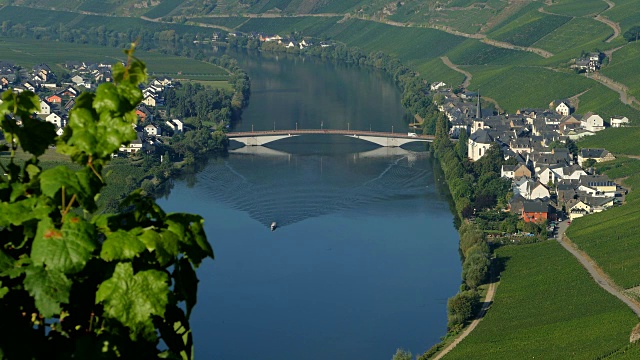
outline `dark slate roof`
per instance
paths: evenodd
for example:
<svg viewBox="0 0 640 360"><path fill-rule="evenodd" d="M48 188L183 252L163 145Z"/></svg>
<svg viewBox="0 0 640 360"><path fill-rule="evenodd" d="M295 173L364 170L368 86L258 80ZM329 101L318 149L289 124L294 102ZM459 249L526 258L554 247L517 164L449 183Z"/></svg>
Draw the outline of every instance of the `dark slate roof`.
<svg viewBox="0 0 640 360"><path fill-rule="evenodd" d="M470 135L470 139L475 142L478 143L488 144L493 142L494 140L492 136L485 130L484 129L480 129Z"/></svg>
<svg viewBox="0 0 640 360"><path fill-rule="evenodd" d="M593 148L595 149L588 148L584 148L580 150L581 157L584 158L600 158L604 156L606 156L607 152L605 149L599 148Z"/></svg>
<svg viewBox="0 0 640 360"><path fill-rule="evenodd" d="M549 203L547 202L538 201L534 200L529 200L531 201L525 201L523 204L523 208L524 212L531 213L531 212L542 213L548 213L549 211Z"/></svg>

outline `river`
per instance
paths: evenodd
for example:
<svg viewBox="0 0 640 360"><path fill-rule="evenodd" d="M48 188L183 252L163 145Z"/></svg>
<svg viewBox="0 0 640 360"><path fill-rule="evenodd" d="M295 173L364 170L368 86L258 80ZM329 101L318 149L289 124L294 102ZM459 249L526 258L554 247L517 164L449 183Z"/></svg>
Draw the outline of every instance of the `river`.
<svg viewBox="0 0 640 360"><path fill-rule="evenodd" d="M207 233L217 259L204 262L197 272L200 280L197 304L191 318L197 359L390 359L399 346L418 354L435 344L446 331L446 300L458 291L461 271L457 234L441 180L432 167L431 159L420 144L405 149L383 148L354 139L324 134L285 139L265 147L234 147L228 157L209 160L203 170L187 179L175 181L170 195L158 201L165 210L198 213L205 217ZM252 78L251 102L236 130L282 128L339 128L408 131L398 91L390 80L380 72L296 57L233 53ZM272 221L279 223L275 232L268 229Z"/></svg>

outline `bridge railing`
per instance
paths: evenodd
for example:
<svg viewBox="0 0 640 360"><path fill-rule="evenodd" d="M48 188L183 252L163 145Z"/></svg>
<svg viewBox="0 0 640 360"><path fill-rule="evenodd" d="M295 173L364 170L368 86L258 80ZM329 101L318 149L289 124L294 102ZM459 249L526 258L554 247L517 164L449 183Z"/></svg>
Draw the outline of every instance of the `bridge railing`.
<svg viewBox="0 0 640 360"><path fill-rule="evenodd" d="M410 133L383 132L360 130L348 130L326 129L297 129L283 130L277 129L279 130L256 131L238 132L231 132L227 133L227 137L231 138L238 137L266 136L271 135L292 135L315 134L333 134L340 135L363 136L392 137L397 138L411 138L433 140L435 136L431 135L426 135Z"/></svg>

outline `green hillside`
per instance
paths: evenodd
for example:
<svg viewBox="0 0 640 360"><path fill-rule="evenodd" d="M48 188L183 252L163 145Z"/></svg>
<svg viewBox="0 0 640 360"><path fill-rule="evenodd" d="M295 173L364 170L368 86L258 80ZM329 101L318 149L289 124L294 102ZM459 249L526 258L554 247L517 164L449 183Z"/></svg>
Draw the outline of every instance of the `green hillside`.
<svg viewBox="0 0 640 360"><path fill-rule="evenodd" d="M637 318L629 308L597 285L582 266L554 240L538 244L506 247L496 250L497 261L504 264L505 269L501 274L500 283L490 310L474 331L443 359L539 359L598 359L627 346L630 332L637 323Z"/></svg>

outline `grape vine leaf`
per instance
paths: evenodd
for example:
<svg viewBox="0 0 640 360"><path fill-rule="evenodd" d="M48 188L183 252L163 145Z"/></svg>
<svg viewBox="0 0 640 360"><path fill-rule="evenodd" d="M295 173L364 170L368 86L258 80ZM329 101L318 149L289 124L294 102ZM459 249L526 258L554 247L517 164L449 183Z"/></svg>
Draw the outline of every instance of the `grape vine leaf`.
<svg viewBox="0 0 640 360"><path fill-rule="evenodd" d="M148 270L139 272L134 275L132 263L118 263L111 278L105 281L100 285L96 294L96 303L103 303L105 315L120 322L131 329L131 338L135 340L141 335L148 339L153 340L155 327L151 315L163 316L168 303L169 287L167 274L157 270Z"/></svg>
<svg viewBox="0 0 640 360"><path fill-rule="evenodd" d="M35 264L45 264L48 269L56 269L68 274L75 273L82 270L91 256L97 245L95 238L95 230L94 226L83 219L73 214L69 214L65 216L61 229L57 229L50 218L46 218L39 223L31 252L31 256Z"/></svg>
<svg viewBox="0 0 640 360"><path fill-rule="evenodd" d="M72 282L61 272L56 270L50 269L45 270L42 266L29 266L26 270L26 275L24 281L25 288L35 299L35 304L37 308L44 317L48 318L60 313L61 309L60 303L69 303L69 295Z"/></svg>
<svg viewBox="0 0 640 360"><path fill-rule="evenodd" d="M173 262L176 258L179 252L179 241L176 235L169 231L163 231L159 232L152 230L147 230L139 238L145 245L148 250L154 253L160 265L165 266Z"/></svg>
<svg viewBox="0 0 640 360"><path fill-rule="evenodd" d="M189 316L197 300L197 285L199 281L195 272L192 267L191 263L185 258L181 258L176 264L172 275L175 280L175 287L174 289L177 294L177 299L180 301L184 300L186 304L187 316Z"/></svg>
<svg viewBox="0 0 640 360"><path fill-rule="evenodd" d="M146 250L146 245L139 240L133 232L135 230L129 231L119 230L115 232L108 234L106 239L102 245L100 256L103 259L107 261L120 260L128 260L132 259L137 255Z"/></svg>

